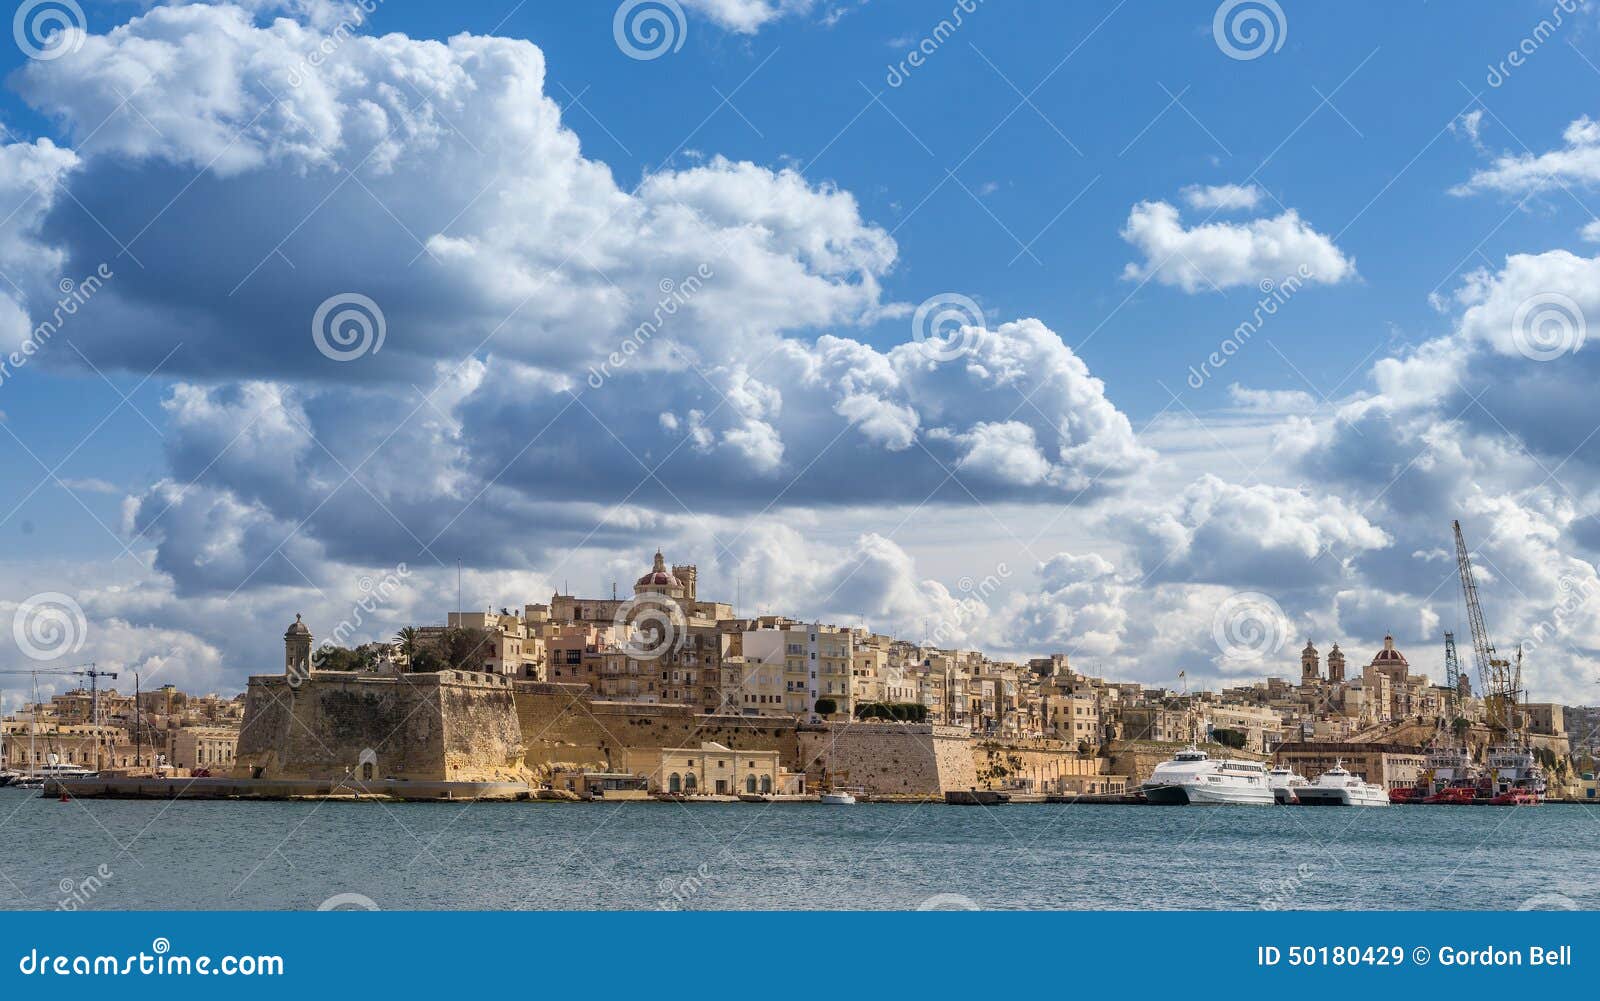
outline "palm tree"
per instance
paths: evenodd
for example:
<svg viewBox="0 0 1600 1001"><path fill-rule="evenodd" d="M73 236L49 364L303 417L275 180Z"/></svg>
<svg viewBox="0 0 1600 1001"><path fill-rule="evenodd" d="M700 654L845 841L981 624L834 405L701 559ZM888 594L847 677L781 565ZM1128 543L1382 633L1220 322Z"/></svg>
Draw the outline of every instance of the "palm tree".
<svg viewBox="0 0 1600 1001"><path fill-rule="evenodd" d="M420 632L414 627L408 626L401 629L396 635L396 640L399 646L399 650L409 665L419 646Z"/></svg>

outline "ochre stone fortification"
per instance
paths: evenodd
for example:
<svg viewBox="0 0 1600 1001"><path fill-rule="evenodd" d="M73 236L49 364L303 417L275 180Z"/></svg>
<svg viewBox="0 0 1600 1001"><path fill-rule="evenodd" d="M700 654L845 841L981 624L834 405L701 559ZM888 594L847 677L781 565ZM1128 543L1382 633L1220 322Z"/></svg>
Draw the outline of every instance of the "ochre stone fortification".
<svg viewBox="0 0 1600 1001"><path fill-rule="evenodd" d="M523 764L525 747L510 680L497 676L454 672L383 675L310 671L294 685L288 675L251 676L233 775L240 778L287 779L394 779L461 782L525 781L530 777Z"/></svg>
<svg viewBox="0 0 1600 1001"><path fill-rule="evenodd" d="M938 796L947 791L972 789L977 783L970 736L964 728L937 725L853 722L801 727L798 731L800 760L792 769L805 768L808 784L822 782L824 768L830 783L859 789L874 796Z"/></svg>
<svg viewBox="0 0 1600 1001"><path fill-rule="evenodd" d="M783 765L797 771L798 753L794 721L776 718L699 714L689 706L593 700L586 685L533 682L516 682L514 690L516 712L526 744L525 763L538 776L547 776L554 768L576 768L603 771L627 770L640 750L698 746L703 742L715 742L735 750L778 751Z"/></svg>

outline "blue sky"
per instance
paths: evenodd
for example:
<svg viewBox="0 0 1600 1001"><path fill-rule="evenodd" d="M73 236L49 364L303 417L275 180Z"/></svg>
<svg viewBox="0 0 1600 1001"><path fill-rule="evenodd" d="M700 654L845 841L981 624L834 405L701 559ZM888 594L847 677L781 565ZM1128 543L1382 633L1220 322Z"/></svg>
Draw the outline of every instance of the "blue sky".
<svg viewBox="0 0 1600 1001"><path fill-rule="evenodd" d="M83 4L83 50L44 60L4 47L1 119L19 156L47 139L77 155L39 217L28 208L2 223L26 242L12 292L33 325L43 320L41 289L109 261L108 291L0 388L0 516L11 590L76 594L89 624L113 620L195 678L239 679L280 625L219 629L215 616L282 617L303 604L338 622L353 579L405 560L433 575L382 623L438 619L458 555L476 569L477 604L534 601L568 577L603 587L660 545L674 545L775 611L860 619L906 635L953 618L946 635L1012 656L1068 649L1139 678L1257 675L1293 666L1278 647L1253 660L1212 643L1218 604L1230 594L1268 595L1274 632L1376 648L1384 630L1432 649L1455 615L1442 549L1453 516L1479 529L1509 635L1550 622L1548 689L1579 693L1594 650L1593 403L1582 394L1593 345L1544 364L1507 349L1496 314L1546 292L1589 303L1584 272L1597 176L1585 123L1600 82L1596 13L1551 3L1260 5L1276 45L1252 59L1231 58L1214 33L1212 4L980 4L909 73L892 70L950 15L952 3L700 0L666 13L682 48L641 61L617 44L611 4L388 2L321 66L326 92L262 71L334 32L337 3L256 3L235 19L175 20L132 4ZM662 329L694 362L658 355L573 407L562 394L650 311L651 287L739 245L704 297ZM916 305L948 293L975 301L999 338L998 353L923 366L907 353ZM318 301L352 290L376 299L389 327L384 352L346 365L314 354L304 330ZM1320 270L1201 386L1188 378L1307 252ZM1018 573L1007 601L962 611L960 583L1003 563ZM532 42L493 54L420 44L466 34ZM542 57L543 67L493 103L486 80ZM1248 207L1212 210L1203 188L1247 188ZM1185 285L1162 239L1178 238L1196 277ZM192 38L176 70L150 39ZM257 438L261 400L285 420ZM1521 45L1522 65L1490 73Z"/></svg>

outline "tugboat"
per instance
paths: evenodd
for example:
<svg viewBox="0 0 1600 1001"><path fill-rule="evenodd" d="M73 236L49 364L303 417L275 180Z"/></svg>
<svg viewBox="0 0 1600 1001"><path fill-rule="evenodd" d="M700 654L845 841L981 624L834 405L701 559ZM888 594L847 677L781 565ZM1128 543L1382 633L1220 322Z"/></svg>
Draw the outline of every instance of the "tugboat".
<svg viewBox="0 0 1600 1001"><path fill-rule="evenodd" d="M1417 786L1425 791L1421 802L1431 805L1456 805L1471 804L1477 796L1479 781L1479 770L1472 761L1469 749L1465 747L1436 745L1427 753L1426 768Z"/></svg>
<svg viewBox="0 0 1600 1001"><path fill-rule="evenodd" d="M1546 783L1542 768L1537 762L1531 748L1520 743L1514 745L1490 747L1487 757L1483 794L1491 805L1537 805L1543 801L1546 791Z"/></svg>

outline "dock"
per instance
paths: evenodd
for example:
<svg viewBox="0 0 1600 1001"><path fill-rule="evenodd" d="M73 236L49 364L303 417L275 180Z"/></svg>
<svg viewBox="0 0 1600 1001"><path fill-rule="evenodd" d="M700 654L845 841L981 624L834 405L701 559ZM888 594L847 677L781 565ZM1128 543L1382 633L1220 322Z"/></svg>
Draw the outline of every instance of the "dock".
<svg viewBox="0 0 1600 1001"><path fill-rule="evenodd" d="M41 795L50 799L62 796L81 799L300 800L368 800L413 802L565 800L577 797L557 790L538 789L523 783L380 780L262 780L258 779L117 777L100 778L52 779L44 783Z"/></svg>
<svg viewBox="0 0 1600 1001"><path fill-rule="evenodd" d="M1009 803L1011 798L1009 794L997 791L972 789L970 790L953 790L945 792L945 802L950 805L958 805L995 806Z"/></svg>

